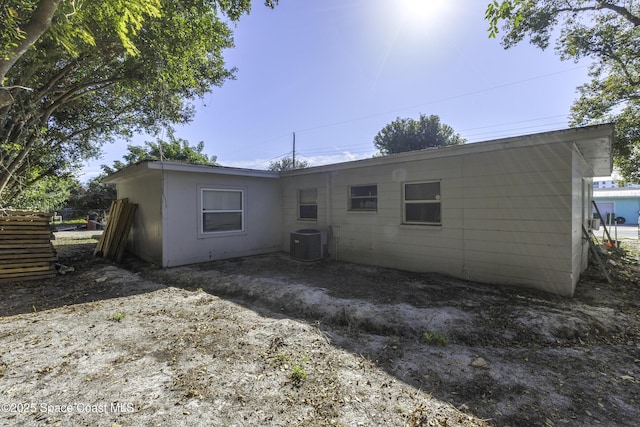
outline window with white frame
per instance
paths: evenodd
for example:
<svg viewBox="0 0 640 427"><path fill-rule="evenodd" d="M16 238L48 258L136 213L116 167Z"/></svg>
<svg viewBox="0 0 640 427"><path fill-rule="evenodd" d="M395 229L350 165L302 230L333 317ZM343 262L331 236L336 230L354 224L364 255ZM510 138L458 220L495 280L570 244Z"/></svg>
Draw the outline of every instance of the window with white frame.
<svg viewBox="0 0 640 427"><path fill-rule="evenodd" d="M213 189L201 189L202 223L202 233L211 233L235 231L244 231L244 194L243 190Z"/></svg>
<svg viewBox="0 0 640 427"><path fill-rule="evenodd" d="M361 186L355 186L349 187L349 202L348 209L354 211L377 211L377 185L363 185Z"/></svg>
<svg viewBox="0 0 640 427"><path fill-rule="evenodd" d="M317 220L318 215L317 196L317 188L313 188L309 189L298 189L298 219L307 220Z"/></svg>
<svg viewBox="0 0 640 427"><path fill-rule="evenodd" d="M403 193L403 223L408 224L437 225L441 225L441 206L440 183L438 180L433 182L404 183Z"/></svg>

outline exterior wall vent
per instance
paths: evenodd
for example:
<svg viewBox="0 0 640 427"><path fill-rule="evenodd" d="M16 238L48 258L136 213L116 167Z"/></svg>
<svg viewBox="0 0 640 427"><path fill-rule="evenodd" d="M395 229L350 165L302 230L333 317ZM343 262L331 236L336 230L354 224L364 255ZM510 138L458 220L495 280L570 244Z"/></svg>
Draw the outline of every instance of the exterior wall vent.
<svg viewBox="0 0 640 427"><path fill-rule="evenodd" d="M312 229L303 229L290 233L290 254L291 258L302 261L315 261L320 260L324 257L324 252L327 242L327 234L323 231Z"/></svg>

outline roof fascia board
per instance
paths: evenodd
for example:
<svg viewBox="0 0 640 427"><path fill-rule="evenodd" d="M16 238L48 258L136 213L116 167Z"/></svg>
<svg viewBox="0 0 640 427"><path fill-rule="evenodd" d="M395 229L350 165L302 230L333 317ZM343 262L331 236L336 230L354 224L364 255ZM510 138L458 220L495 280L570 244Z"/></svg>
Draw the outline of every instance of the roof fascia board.
<svg viewBox="0 0 640 427"><path fill-rule="evenodd" d="M279 172L271 171L248 169L244 169L220 166L200 165L177 162L166 162L154 161L152 162L148 162L149 169L155 169L159 170L198 173L207 173L223 175L230 175L254 177L269 178L279 178Z"/></svg>
<svg viewBox="0 0 640 427"><path fill-rule="evenodd" d="M144 161L133 165L128 166L113 173L104 178L101 182L108 184L116 184L124 180L141 174L148 170L147 162Z"/></svg>
<svg viewBox="0 0 640 427"><path fill-rule="evenodd" d="M105 178L103 182L109 184L114 184L135 176L149 170L185 172L190 173L205 173L221 175L231 175L249 177L267 178L276 179L280 176L279 172L247 169L232 168L219 166L199 165L178 162L152 161L144 161L124 168Z"/></svg>
<svg viewBox="0 0 640 427"><path fill-rule="evenodd" d="M470 155L498 150L521 148L529 146L562 143L572 143L590 166L595 176L602 176L610 174L612 169L612 144L614 128L612 124L598 125L532 134L474 143L402 153L386 156L281 172L234 168L221 166L199 165L177 162L145 161L125 168L107 177L102 181L108 184L114 184L148 170L175 171L193 173L204 173L276 179L282 176L294 176L356 168L441 158L460 155Z"/></svg>

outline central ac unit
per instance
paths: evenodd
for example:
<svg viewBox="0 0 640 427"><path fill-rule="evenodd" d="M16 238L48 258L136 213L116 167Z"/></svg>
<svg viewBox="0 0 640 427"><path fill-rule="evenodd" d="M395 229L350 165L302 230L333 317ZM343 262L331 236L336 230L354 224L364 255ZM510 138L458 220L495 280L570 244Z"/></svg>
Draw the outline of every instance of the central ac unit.
<svg viewBox="0 0 640 427"><path fill-rule="evenodd" d="M303 229L290 233L290 254L291 258L302 261L313 261L322 260L324 253L324 249L327 242L327 237L326 232L313 229Z"/></svg>

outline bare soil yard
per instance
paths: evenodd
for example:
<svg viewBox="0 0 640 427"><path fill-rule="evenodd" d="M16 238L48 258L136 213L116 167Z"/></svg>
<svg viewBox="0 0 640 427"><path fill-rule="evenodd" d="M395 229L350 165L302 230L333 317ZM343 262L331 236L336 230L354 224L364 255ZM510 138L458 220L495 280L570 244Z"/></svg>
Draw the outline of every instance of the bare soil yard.
<svg viewBox="0 0 640 427"><path fill-rule="evenodd" d="M409 273L332 261L305 264L290 260L286 254L274 254L161 270L131 257L120 267L91 255L96 239L61 237L55 242L61 262L75 270L53 280L0 285L0 425L121 426L264 426L268 425L419 426L635 426L640 418L640 286L637 253L614 254L614 285L607 284L597 269L587 272L572 300L527 290L481 285L441 276Z"/></svg>

